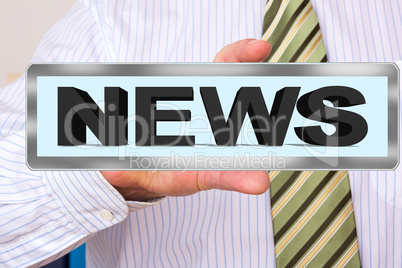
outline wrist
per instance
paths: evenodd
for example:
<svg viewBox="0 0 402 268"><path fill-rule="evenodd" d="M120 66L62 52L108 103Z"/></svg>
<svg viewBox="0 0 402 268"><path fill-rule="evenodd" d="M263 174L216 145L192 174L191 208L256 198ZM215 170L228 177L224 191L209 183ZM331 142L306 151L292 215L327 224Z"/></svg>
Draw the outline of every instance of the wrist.
<svg viewBox="0 0 402 268"><path fill-rule="evenodd" d="M162 197L162 195L148 191L144 189L138 188L127 188L115 186L113 184L113 186L123 197L126 201L139 201L141 202L157 198Z"/></svg>

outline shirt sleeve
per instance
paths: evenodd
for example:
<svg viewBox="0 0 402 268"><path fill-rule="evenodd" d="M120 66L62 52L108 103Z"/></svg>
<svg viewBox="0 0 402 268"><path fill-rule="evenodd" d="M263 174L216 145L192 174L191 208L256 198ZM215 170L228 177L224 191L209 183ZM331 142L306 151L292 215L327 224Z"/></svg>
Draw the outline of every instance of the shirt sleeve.
<svg viewBox="0 0 402 268"><path fill-rule="evenodd" d="M129 212L140 210L161 201L161 199L153 200L149 202L127 202L103 177L100 172L88 171L31 171L25 164L25 79L23 75L14 83L0 90L0 246L0 267L15 267L47 264L83 243L95 233L125 220ZM111 61L112 57L108 48L105 35L93 10L85 4L78 1L71 10L48 31L41 41L33 58L33 62L104 62Z"/></svg>

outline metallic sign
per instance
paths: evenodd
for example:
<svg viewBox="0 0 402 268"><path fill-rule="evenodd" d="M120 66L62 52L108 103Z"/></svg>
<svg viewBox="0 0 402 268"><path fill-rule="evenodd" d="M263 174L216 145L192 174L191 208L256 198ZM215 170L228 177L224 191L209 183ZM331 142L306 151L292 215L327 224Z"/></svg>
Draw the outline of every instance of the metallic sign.
<svg viewBox="0 0 402 268"><path fill-rule="evenodd" d="M103 170L108 169L185 170L236 169L241 170L256 169L315 170L324 169L339 170L364 169L387 170L394 169L399 162L399 72L396 66L390 63L292 64L210 64L32 64L27 71L27 164L32 169L87 169Z"/></svg>

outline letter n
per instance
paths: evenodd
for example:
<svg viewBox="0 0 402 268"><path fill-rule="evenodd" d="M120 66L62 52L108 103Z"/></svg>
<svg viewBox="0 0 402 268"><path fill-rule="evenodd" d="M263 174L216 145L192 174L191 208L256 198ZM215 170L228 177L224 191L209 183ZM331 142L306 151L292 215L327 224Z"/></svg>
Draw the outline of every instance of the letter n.
<svg viewBox="0 0 402 268"><path fill-rule="evenodd" d="M128 136L126 123L128 111L128 105L127 92L118 87L105 87L104 95L105 97L105 112L104 114L88 93L74 87L58 87L58 146L72 146L86 144L86 127L88 127L101 143L103 146L113 146L126 145Z"/></svg>

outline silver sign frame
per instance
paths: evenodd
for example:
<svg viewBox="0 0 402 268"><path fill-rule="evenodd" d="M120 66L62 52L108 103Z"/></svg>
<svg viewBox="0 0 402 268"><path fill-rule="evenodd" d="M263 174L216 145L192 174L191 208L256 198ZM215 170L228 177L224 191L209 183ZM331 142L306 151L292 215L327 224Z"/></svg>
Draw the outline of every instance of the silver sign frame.
<svg viewBox="0 0 402 268"><path fill-rule="evenodd" d="M98 64L76 63L70 64L66 63L60 64L33 64L28 67L26 79L26 117L27 121L26 128L26 163L32 170L157 170L162 169L156 164L159 157L138 157L121 159L117 157L38 157L37 152L37 76L384 76L388 77L388 156L384 157L283 157L286 165L281 169L288 170L393 170L399 165L399 126L400 122L399 113L399 69L394 63L318 63L302 64L294 63L290 64L238 63L213 64L209 63L191 64ZM212 170L217 168L210 166L199 166L195 157L182 157L184 161L171 161L167 170ZM254 169L267 169L267 167L257 167L244 166L239 168L234 165L234 159L230 159L224 169L241 169L245 170ZM273 166L268 169L278 169Z"/></svg>

